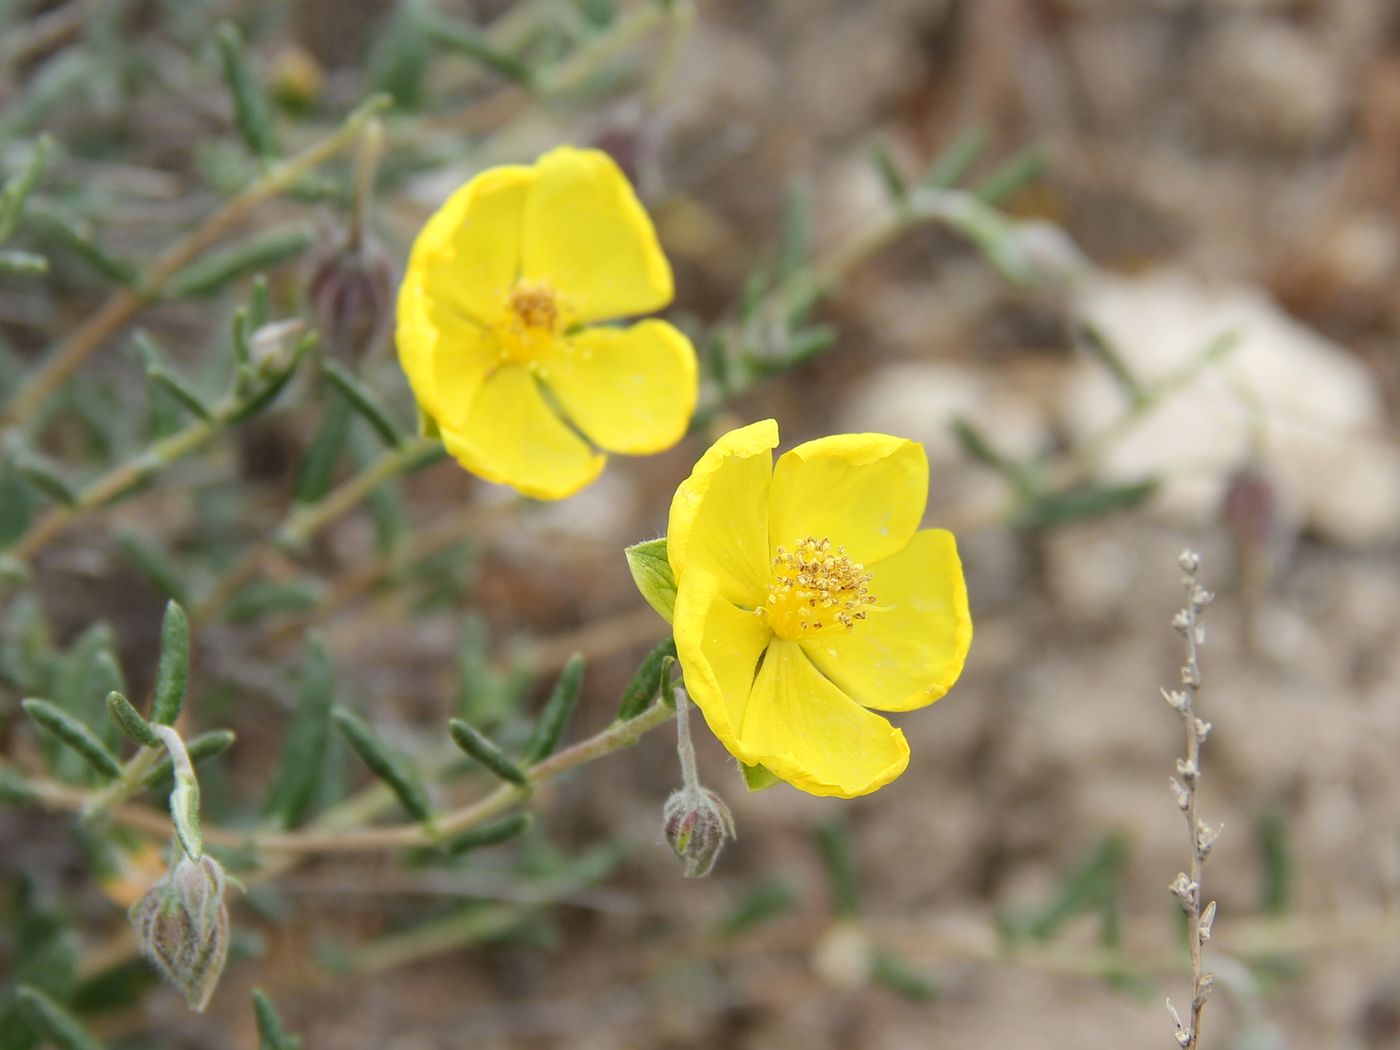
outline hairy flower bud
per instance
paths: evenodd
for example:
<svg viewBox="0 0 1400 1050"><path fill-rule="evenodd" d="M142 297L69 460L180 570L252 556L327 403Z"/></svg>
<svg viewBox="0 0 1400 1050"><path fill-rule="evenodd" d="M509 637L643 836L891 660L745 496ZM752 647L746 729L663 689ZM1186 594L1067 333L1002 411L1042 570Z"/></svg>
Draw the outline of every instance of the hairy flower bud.
<svg viewBox="0 0 1400 1050"><path fill-rule="evenodd" d="M226 876L220 863L206 854L197 862L182 856L176 867L131 908L129 916L137 932L142 952L186 997L189 1008L203 1012L223 971L228 951L229 921L225 899Z"/></svg>
<svg viewBox="0 0 1400 1050"><path fill-rule="evenodd" d="M333 241L317 255L308 283L308 297L327 350L342 361L355 361L380 341L387 331L394 283L392 266L387 255L371 241L364 237L357 245L345 240Z"/></svg>
<svg viewBox="0 0 1400 1050"><path fill-rule="evenodd" d="M684 863L684 873L687 877L700 878L710 873L727 839L737 837L732 816L726 804L711 790L698 786L680 788L668 798L663 809L663 828L666 839Z"/></svg>

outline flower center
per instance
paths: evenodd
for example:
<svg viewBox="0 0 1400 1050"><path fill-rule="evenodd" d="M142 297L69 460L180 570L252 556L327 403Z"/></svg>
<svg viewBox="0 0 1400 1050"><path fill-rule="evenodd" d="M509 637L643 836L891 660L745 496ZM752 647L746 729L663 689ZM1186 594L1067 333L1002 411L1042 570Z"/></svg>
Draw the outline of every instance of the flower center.
<svg viewBox="0 0 1400 1050"><path fill-rule="evenodd" d="M560 305L554 289L545 283L521 279L508 292L504 312L495 327L503 361L535 362L556 339L560 326Z"/></svg>
<svg viewBox="0 0 1400 1050"><path fill-rule="evenodd" d="M833 547L829 539L809 536L798 541L791 552L780 545L772 562L773 572L766 601L756 612L766 619L772 631L780 638L794 640L824 632L852 630L856 621L867 619L866 607L877 600L866 588L874 576L844 554L844 546Z"/></svg>

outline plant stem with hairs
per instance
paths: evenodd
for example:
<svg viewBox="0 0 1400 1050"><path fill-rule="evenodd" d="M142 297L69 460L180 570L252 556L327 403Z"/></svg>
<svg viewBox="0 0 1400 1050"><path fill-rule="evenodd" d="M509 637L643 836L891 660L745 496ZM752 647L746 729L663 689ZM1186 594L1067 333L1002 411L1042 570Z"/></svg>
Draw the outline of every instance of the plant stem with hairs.
<svg viewBox="0 0 1400 1050"><path fill-rule="evenodd" d="M1192 996L1189 1013L1184 1021L1168 999L1167 1005L1175 1026L1175 1038L1182 1050L1194 1050L1198 1047L1202 1012L1213 985L1214 975L1201 969L1204 944L1209 940L1217 908L1214 900L1202 907L1202 867L1219 833L1199 818L1197 811L1197 791L1201 777L1201 748L1211 731L1211 724L1197 716L1197 701L1202 679L1199 664L1199 647L1204 643L1204 630L1199 621L1200 614L1214 597L1196 581L1200 562L1198 554L1186 549L1179 558L1186 603L1173 619L1173 626L1186 640L1186 661L1181 670L1182 689L1162 692L1168 703L1181 717L1186 737L1186 756L1177 760L1176 775L1169 781L1178 805L1186 820L1190 845L1189 873L1179 872L1169 888L1187 916L1192 975Z"/></svg>

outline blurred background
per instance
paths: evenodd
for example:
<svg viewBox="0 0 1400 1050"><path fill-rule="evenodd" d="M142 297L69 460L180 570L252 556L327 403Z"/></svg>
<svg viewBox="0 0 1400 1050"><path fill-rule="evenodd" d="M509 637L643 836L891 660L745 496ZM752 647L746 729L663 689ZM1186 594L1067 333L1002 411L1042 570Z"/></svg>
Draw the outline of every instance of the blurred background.
<svg viewBox="0 0 1400 1050"><path fill-rule="evenodd" d="M122 909L160 873L160 853L25 805L0 809L0 985L60 951L66 999L111 1047L253 1047L247 989L261 984L308 1047L826 1048L1172 1046L1165 999L1190 1000L1182 924L1166 885L1187 862L1187 839L1167 785L1182 731L1157 691L1178 681L1179 549L1194 546L1218 601L1205 612L1203 817L1225 828L1205 871L1219 914L1206 965L1218 974L1200 1045L1213 1049L1400 1047L1400 448L1400 9L1390 0L912 0L374 2L370 0L12 0L0 4L0 163L13 175L44 131L54 143L13 243L49 260L42 278L0 278L0 400L10 402L135 271L268 169L236 113L212 27L229 19L284 156L320 139L374 90L394 96L356 250L353 151L236 220L230 252L112 331L6 434L0 533L24 561L1 600L0 749L28 769L41 748L16 703L113 648L135 697L150 689L164 600L179 597L195 619L191 728L232 727L239 743L200 768L209 819L234 824L255 815L295 705L307 631L320 631L344 702L408 755L437 749L447 717L462 712L517 740L570 652L588 658L574 738L605 726L638 661L667 631L631 586L621 548L663 533L671 493L716 433L774 415L787 445L829 432L876 429L925 441L934 477L927 522L959 533L977 631L965 677L936 707L899 717L914 757L894 785L854 803L812 798L782 786L749 795L722 748L700 733L701 777L732 805L739 833L707 881L686 881L660 834L661 803L679 782L670 728L537 794L535 826L522 841L444 865L385 855L312 858L237 898L233 960L207 1015L193 1014L133 956ZM230 372L229 321L265 272L272 318L301 317L408 429L413 409L387 339L393 292L415 230L450 191L483 166L528 160L561 141L607 148L639 186L677 274L673 318L695 336L707 380L695 429L667 454L612 462L599 482L564 504L517 506L449 461L424 464L287 544L266 541L381 454L374 431L304 367L268 411L237 424L122 502L85 513L32 553L25 538L53 499L34 457L78 485L139 452L173 411L145 388L151 352L210 391ZM326 801L369 779L337 742L318 790Z"/></svg>

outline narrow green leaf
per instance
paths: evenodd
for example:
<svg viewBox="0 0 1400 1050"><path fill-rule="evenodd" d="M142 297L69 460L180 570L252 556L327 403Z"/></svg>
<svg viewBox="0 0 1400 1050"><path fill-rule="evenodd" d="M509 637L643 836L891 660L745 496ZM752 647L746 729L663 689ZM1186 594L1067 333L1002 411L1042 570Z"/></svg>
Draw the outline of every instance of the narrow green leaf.
<svg viewBox="0 0 1400 1050"><path fill-rule="evenodd" d="M272 111L266 96L249 71L244 59L242 37L234 26L226 22L217 27L216 36L225 78L234 101L236 126L252 152L265 161L274 159L278 152L272 120Z"/></svg>
<svg viewBox="0 0 1400 1050"><path fill-rule="evenodd" d="M76 1018L37 988L27 984L20 984L15 991L16 1001L24 1022L41 1040L45 1040L60 1050L105 1050L102 1043L92 1036Z"/></svg>
<svg viewBox="0 0 1400 1050"><path fill-rule="evenodd" d="M1272 810L1259 817L1256 833L1260 860L1260 908L1266 914L1278 916L1286 914L1291 906L1293 874L1288 825L1279 812Z"/></svg>
<svg viewBox="0 0 1400 1050"><path fill-rule="evenodd" d="M521 761L526 765L533 765L553 753L576 707L581 687L585 662L582 654L576 653L570 657L562 671L521 754Z"/></svg>
<svg viewBox="0 0 1400 1050"><path fill-rule="evenodd" d="M134 285L139 275L139 268L136 264L112 255L97 243L91 224L51 205L37 203L29 209L28 222L38 231L50 237L100 275L122 285Z"/></svg>
<svg viewBox="0 0 1400 1050"><path fill-rule="evenodd" d="M916 1003L928 1003L937 999L941 990L932 978L915 970L902 960L889 952L880 950L875 952L872 959L871 979L876 983L880 984L904 998Z"/></svg>
<svg viewBox="0 0 1400 1050"><path fill-rule="evenodd" d="M186 694L189 675L190 646L188 618L182 606L172 598L167 604L162 621L160 654L152 709L151 722L171 726L179 716Z"/></svg>
<svg viewBox="0 0 1400 1050"><path fill-rule="evenodd" d="M717 932L724 937L733 938L747 933L791 910L798 901L798 895L792 884L784 878L773 876L760 881L745 892L717 926Z"/></svg>
<svg viewBox="0 0 1400 1050"><path fill-rule="evenodd" d="M836 819L820 825L816 830L817 843L830 885L835 913L839 916L847 918L855 916L860 910L858 879L847 827L843 821Z"/></svg>
<svg viewBox="0 0 1400 1050"><path fill-rule="evenodd" d="M784 203L782 234L778 271L781 280L788 281L807 267L812 255L811 216L812 205L810 184L798 179L790 185Z"/></svg>
<svg viewBox="0 0 1400 1050"><path fill-rule="evenodd" d="M0 249L0 273L16 276L35 276L47 273L49 266L48 259L41 255L26 251L10 249Z"/></svg>
<svg viewBox="0 0 1400 1050"><path fill-rule="evenodd" d="M347 708L335 707L332 712L332 720L350 745L369 769L389 786L405 810L417 820L427 822L430 818L430 805L427 795L415 774L386 748L365 722Z"/></svg>
<svg viewBox="0 0 1400 1050"><path fill-rule="evenodd" d="M96 734L87 726L71 716L55 705L41 699L29 698L22 701L21 705L25 712L36 724L71 748L84 759L91 768L106 778L114 779L121 774L121 764Z"/></svg>
<svg viewBox="0 0 1400 1050"><path fill-rule="evenodd" d="M236 740L236 735L232 730L220 729L203 733L186 742L186 750L191 762L195 766L228 750ZM159 794L166 794L173 790L173 765L167 754L161 758L142 779L142 786Z"/></svg>
<svg viewBox="0 0 1400 1050"><path fill-rule="evenodd" d="M107 697L107 708L113 721L131 740L146 747L157 748L163 745L150 725L120 691L110 691Z"/></svg>
<svg viewBox="0 0 1400 1050"><path fill-rule="evenodd" d="M528 87L533 82L533 74L530 68L521 60L498 49L474 27L460 20L437 15L428 22L428 33L433 40L478 62L506 79Z"/></svg>
<svg viewBox="0 0 1400 1050"><path fill-rule="evenodd" d="M668 558L666 537L627 546L624 552L630 572L639 591L644 598L662 617L669 624L673 620L676 591L676 583Z"/></svg>
<svg viewBox="0 0 1400 1050"><path fill-rule="evenodd" d="M303 504L315 503L329 492L334 482L336 468L346 450L353 414L352 406L346 401L336 400L330 403L303 461L297 484L296 501Z"/></svg>
<svg viewBox="0 0 1400 1050"><path fill-rule="evenodd" d="M1018 287L1029 287L1035 282L1036 274L1023 248L1017 225L977 196L959 193L950 195L941 215L946 223L974 245L988 262L1010 283Z"/></svg>
<svg viewBox="0 0 1400 1050"><path fill-rule="evenodd" d="M261 988L254 988L252 994L256 1024L259 1035L259 1050L301 1050L302 1044L301 1039L286 1032L281 1019L270 997Z"/></svg>
<svg viewBox="0 0 1400 1050"><path fill-rule="evenodd" d="M1117 350L1097 327L1087 322L1082 322L1078 327L1083 346L1102 364L1122 390L1132 406L1141 406L1148 400L1148 394L1146 389Z"/></svg>
<svg viewBox="0 0 1400 1050"><path fill-rule="evenodd" d="M140 532L130 528L117 529L116 541L119 548L136 569L171 599L183 602L187 600L187 595L184 569L167 553L145 538Z"/></svg>
<svg viewBox="0 0 1400 1050"><path fill-rule="evenodd" d="M149 381L167 393L176 401L193 414L205 421L213 421L213 412L197 392L183 380L162 366L147 366L146 374Z"/></svg>
<svg viewBox="0 0 1400 1050"><path fill-rule="evenodd" d="M839 330L836 326L828 324L814 324L790 333L780 360L782 369L790 368L810 358L832 346L839 337Z"/></svg>
<svg viewBox="0 0 1400 1050"><path fill-rule="evenodd" d="M61 475L56 468L41 458L31 453L25 452L14 457L14 468L23 479L50 499L64 506L75 506L78 500L77 492Z"/></svg>
<svg viewBox="0 0 1400 1050"><path fill-rule="evenodd" d="M899 171L889 151L888 146L882 139L876 139L869 145L869 155L873 166L889 199L896 203L902 202L907 195L908 188L905 179Z"/></svg>
<svg viewBox="0 0 1400 1050"><path fill-rule="evenodd" d="M28 805L38 801L39 796L27 779L19 771L7 766L0 766L0 804Z"/></svg>
<svg viewBox="0 0 1400 1050"><path fill-rule="evenodd" d="M312 801L321 779L329 740L331 713L334 695L334 674L328 655L318 634L308 636L297 704L284 745L278 768L264 810L270 820L283 827L292 827L300 822Z"/></svg>
<svg viewBox="0 0 1400 1050"><path fill-rule="evenodd" d="M1044 907L1013 926L1015 931L1036 940L1045 941L1052 939L1070 918L1102 907L1103 903L1112 896L1115 883L1127 861L1128 842L1121 834L1113 833L1103 837L1079 866L1068 873L1056 894Z"/></svg>
<svg viewBox="0 0 1400 1050"><path fill-rule="evenodd" d="M304 612L315 607L326 589L318 580L292 580L287 582L277 581L257 581L244 588L231 598L225 609L224 618L227 623L234 624L250 623L271 615Z"/></svg>
<svg viewBox="0 0 1400 1050"><path fill-rule="evenodd" d="M920 180L922 186L933 189L947 189L955 186L976 161L988 145L988 136L984 128L973 127L959 134L930 166Z"/></svg>
<svg viewBox="0 0 1400 1050"><path fill-rule="evenodd" d="M51 136L43 135L38 140L23 171L7 180L0 192L0 243L8 240L13 233L23 212L29 195L36 183L46 162L52 143Z"/></svg>
<svg viewBox="0 0 1400 1050"><path fill-rule="evenodd" d="M1008 457L997 449L975 424L963 417L957 417L951 423L951 429L960 446L967 455L1004 475L1010 480L1019 481L1022 475L1022 468Z"/></svg>
<svg viewBox="0 0 1400 1050"><path fill-rule="evenodd" d="M628 720L644 712L659 692L661 671L667 657L676 658L675 640L667 638L655 646L643 660L622 695L617 715L618 720Z"/></svg>
<svg viewBox="0 0 1400 1050"><path fill-rule="evenodd" d="M1138 506L1154 494L1158 485L1157 479L1151 478L1139 482L1121 486L1084 486L1060 492L1043 494L1035 498L1018 513L1015 522L1017 527L1030 530L1049 530L1087 521Z"/></svg>
<svg viewBox="0 0 1400 1050"><path fill-rule="evenodd" d="M174 299L212 294L227 284L247 274L260 270L270 269L302 254L312 242L313 236L304 223L291 223L261 231L225 247L209 252L173 276L164 290L167 297Z"/></svg>
<svg viewBox="0 0 1400 1050"><path fill-rule="evenodd" d="M528 813L520 813L470 829L448 840L442 847L443 851L451 855L460 855L467 852L500 844L520 836L530 827L533 821L532 815Z"/></svg>
<svg viewBox="0 0 1400 1050"><path fill-rule="evenodd" d="M1049 165L1049 152L1043 146L1033 146L1018 153L976 184L972 191L975 196L985 204L994 205L1039 177Z"/></svg>
<svg viewBox="0 0 1400 1050"><path fill-rule="evenodd" d="M377 398L366 389L355 376L334 360L327 358L322 364L324 374L342 395L353 409L369 423L388 447L398 447L404 439L403 433Z"/></svg>
<svg viewBox="0 0 1400 1050"><path fill-rule="evenodd" d="M459 748L499 778L518 786L529 786L528 775L517 765L492 741L463 720L453 718L449 724L452 738Z"/></svg>

